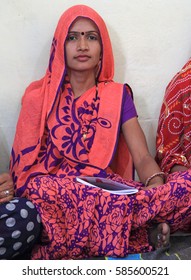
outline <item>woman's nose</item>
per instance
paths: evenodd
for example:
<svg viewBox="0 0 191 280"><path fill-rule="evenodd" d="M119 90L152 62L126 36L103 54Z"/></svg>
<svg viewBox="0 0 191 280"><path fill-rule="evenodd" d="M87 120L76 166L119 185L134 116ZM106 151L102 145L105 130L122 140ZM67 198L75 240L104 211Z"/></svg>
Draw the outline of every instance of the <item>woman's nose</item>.
<svg viewBox="0 0 191 280"><path fill-rule="evenodd" d="M86 36L83 36L81 35L78 41L78 50L88 50L89 48L88 43L85 37Z"/></svg>

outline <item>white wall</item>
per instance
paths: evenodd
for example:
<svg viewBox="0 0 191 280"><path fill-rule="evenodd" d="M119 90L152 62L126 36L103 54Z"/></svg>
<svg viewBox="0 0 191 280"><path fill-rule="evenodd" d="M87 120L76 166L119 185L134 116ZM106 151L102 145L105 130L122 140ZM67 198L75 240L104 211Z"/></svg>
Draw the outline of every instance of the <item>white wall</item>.
<svg viewBox="0 0 191 280"><path fill-rule="evenodd" d="M115 59L115 81L129 83L134 92L134 96L140 122L146 135L151 153L155 154L155 137L159 111L166 86L175 73L181 68L191 55L191 0L92 0L85 1L65 0L0 0L0 35L1 39L0 48L0 171L5 171L8 167L10 152L20 107L20 101L26 87L31 81L41 78L44 74L48 63L51 41L58 19L64 10L74 4L86 4L97 10L103 17L108 27L113 44Z"/></svg>

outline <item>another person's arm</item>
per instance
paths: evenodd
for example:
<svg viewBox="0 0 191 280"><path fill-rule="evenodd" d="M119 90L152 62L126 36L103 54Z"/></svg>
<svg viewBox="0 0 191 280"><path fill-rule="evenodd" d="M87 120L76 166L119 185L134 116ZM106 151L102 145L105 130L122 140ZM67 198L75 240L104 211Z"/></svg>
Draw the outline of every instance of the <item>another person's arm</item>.
<svg viewBox="0 0 191 280"><path fill-rule="evenodd" d="M13 198L14 194L13 182L11 176L7 173L4 173L0 174L0 204L6 202L10 201Z"/></svg>

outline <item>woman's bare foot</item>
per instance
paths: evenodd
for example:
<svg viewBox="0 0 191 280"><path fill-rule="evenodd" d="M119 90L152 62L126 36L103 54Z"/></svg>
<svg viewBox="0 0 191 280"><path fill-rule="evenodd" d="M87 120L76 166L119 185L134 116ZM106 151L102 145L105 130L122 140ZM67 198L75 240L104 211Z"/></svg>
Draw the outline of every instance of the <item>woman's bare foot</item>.
<svg viewBox="0 0 191 280"><path fill-rule="evenodd" d="M170 233L170 228L168 224L166 223L160 223L155 227L151 229L150 233L150 237L151 245L156 249L163 247L167 247L169 245Z"/></svg>

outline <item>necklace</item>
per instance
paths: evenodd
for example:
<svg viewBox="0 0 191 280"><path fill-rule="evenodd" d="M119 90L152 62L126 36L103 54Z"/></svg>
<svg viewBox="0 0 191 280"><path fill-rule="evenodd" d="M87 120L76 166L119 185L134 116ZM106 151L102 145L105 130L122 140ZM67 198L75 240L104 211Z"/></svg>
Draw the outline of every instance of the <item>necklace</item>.
<svg viewBox="0 0 191 280"><path fill-rule="evenodd" d="M87 136L89 132L90 127L92 120L88 120L88 124L84 125L84 128L82 130L82 135L85 142L87 140ZM92 107L93 107L93 110L92 115L93 117L93 113L94 111L96 106L95 105L96 102L98 98L98 86L96 81L96 86L95 97L93 99L94 103Z"/></svg>

